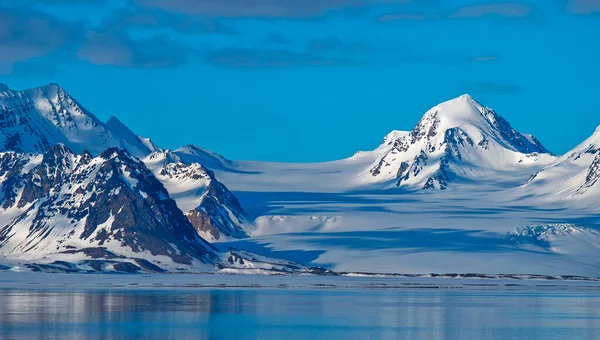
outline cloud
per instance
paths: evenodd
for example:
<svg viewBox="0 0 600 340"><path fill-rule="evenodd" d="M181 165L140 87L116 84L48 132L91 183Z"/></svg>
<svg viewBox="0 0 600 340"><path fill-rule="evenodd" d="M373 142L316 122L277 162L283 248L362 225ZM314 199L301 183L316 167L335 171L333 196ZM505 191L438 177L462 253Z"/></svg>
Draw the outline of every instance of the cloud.
<svg viewBox="0 0 600 340"><path fill-rule="evenodd" d="M567 0L567 11L577 14L590 14L600 12L600 0Z"/></svg>
<svg viewBox="0 0 600 340"><path fill-rule="evenodd" d="M391 13L389 14L384 14L380 15L377 19L377 21L383 23L387 22L404 21L413 21L424 20L428 18L425 14L415 13Z"/></svg>
<svg viewBox="0 0 600 340"><path fill-rule="evenodd" d="M245 68L249 69L264 68L312 67L316 67L342 65L351 65L357 62L348 58L331 57L308 52L301 52L282 49L274 50L258 48L223 48L211 52L206 56L205 61L210 64L217 66L236 68Z"/></svg>
<svg viewBox="0 0 600 340"><path fill-rule="evenodd" d="M479 92L491 93L506 94L512 94L521 93L522 90L520 86L516 84L502 84L490 82L483 82L475 85L475 90Z"/></svg>
<svg viewBox="0 0 600 340"><path fill-rule="evenodd" d="M130 37L127 33L111 32L96 32L92 31L87 34L86 41L81 47L78 52L78 57L91 63L97 65L106 65L119 67L140 68L163 68L180 66L187 63L192 50L185 46L173 43L163 36L157 35L147 39L135 40Z"/></svg>
<svg viewBox="0 0 600 340"><path fill-rule="evenodd" d="M71 43L79 38L78 33L79 25L64 23L46 14L32 10L25 11L0 7L0 63L9 66L16 62L47 55Z"/></svg>
<svg viewBox="0 0 600 340"><path fill-rule="evenodd" d="M221 17L253 17L276 18L304 18L317 17L325 14L330 11L350 8L359 9L377 5L400 4L410 3L412 0L194 0L132 0L138 5L142 7L149 7L169 11L192 14L200 14Z"/></svg>
<svg viewBox="0 0 600 340"><path fill-rule="evenodd" d="M459 19L464 18L478 18L486 16L495 16L511 18L525 17L532 12L532 7L526 4L510 2L499 2L497 3L491 3L471 5L458 8L448 16L451 18Z"/></svg>
<svg viewBox="0 0 600 340"><path fill-rule="evenodd" d="M533 12L533 8L528 4L512 2L490 2L488 3L475 4L463 6L439 13L385 13L380 15L377 19L378 22L383 23L402 21L409 21L451 19L470 19L491 17L508 18L521 18L529 16Z"/></svg>
<svg viewBox="0 0 600 340"><path fill-rule="evenodd" d="M335 52L351 54L367 51L368 49L366 45L354 42L350 43L342 41L339 37L333 36L329 36L324 38L318 38L312 39L309 43L309 50L316 52Z"/></svg>
<svg viewBox="0 0 600 340"><path fill-rule="evenodd" d="M127 30L131 28L138 28L159 29L166 28L184 34L218 34L231 35L238 34L238 31L233 27L225 24L220 20L174 13L163 12L158 10L142 9L134 9L125 8L116 11L105 20L104 25L112 30Z"/></svg>
<svg viewBox="0 0 600 340"><path fill-rule="evenodd" d="M39 3L47 5L101 5L106 4L107 0L28 0L31 2Z"/></svg>
<svg viewBox="0 0 600 340"><path fill-rule="evenodd" d="M232 47L216 49L208 53L205 58L206 62L215 66L252 69L261 68L319 67L328 66L347 66L361 64L366 60L358 53L368 51L364 44L345 42L335 36L311 39L304 50L295 50L291 48L282 48L280 47L292 45L291 40L281 34L272 32L267 37L261 46L252 48L238 48Z"/></svg>

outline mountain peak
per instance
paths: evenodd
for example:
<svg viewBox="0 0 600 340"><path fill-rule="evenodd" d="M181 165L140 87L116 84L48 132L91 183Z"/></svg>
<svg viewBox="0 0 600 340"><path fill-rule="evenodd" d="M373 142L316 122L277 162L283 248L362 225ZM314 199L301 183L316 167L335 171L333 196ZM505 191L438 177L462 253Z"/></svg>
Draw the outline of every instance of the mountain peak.
<svg viewBox="0 0 600 340"><path fill-rule="evenodd" d="M476 104L476 106L482 106L469 94L464 94L459 96L441 103L441 104L437 105L450 104L458 105L460 104L464 105L465 104L470 104L468 105Z"/></svg>
<svg viewBox="0 0 600 340"><path fill-rule="evenodd" d="M11 90L9 86L3 83L0 83L0 91L4 92L5 91L9 91Z"/></svg>
<svg viewBox="0 0 600 340"><path fill-rule="evenodd" d="M41 91L46 94L46 96L50 97L67 94L67 92L61 86L56 83L50 83L45 85L38 88Z"/></svg>
<svg viewBox="0 0 600 340"><path fill-rule="evenodd" d="M524 168L524 173L530 174L526 167L538 161L539 155L549 153L535 137L518 132L503 118L490 108L484 106L467 94L460 96L437 105L426 112L415 128L408 133L394 131L388 135L377 151L383 154L373 163L365 174L370 174L369 182L389 182L396 186L405 185L416 185L426 189L432 188L445 189L449 182L486 176L497 176L501 171L511 172L517 167ZM549 155L543 161L554 159Z"/></svg>
<svg viewBox="0 0 600 340"><path fill-rule="evenodd" d="M55 89L62 89L62 88L59 84L55 83L49 83L43 86L42 87L42 88Z"/></svg>
<svg viewBox="0 0 600 340"><path fill-rule="evenodd" d="M470 96L471 95L465 94L437 105L430 110L425 116L434 114L443 120L456 120L457 124L465 120L470 121L479 121L482 117L482 111L484 111L484 107Z"/></svg>

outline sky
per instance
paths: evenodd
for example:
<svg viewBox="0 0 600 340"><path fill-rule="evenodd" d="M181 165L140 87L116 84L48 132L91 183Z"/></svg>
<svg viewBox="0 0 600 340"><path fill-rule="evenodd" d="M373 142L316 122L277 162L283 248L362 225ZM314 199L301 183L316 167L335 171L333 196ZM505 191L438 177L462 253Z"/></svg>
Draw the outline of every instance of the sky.
<svg viewBox="0 0 600 340"><path fill-rule="evenodd" d="M517 130L537 136L548 149L560 155L586 139L600 123L600 0L272 0L0 0L0 81L17 90L56 82L103 121L114 115L139 134L150 138L161 147L174 149L187 144L196 144L232 159L295 162L327 161L349 157L357 151L375 149L390 130L410 130L427 110L441 102L468 93L506 118Z"/></svg>

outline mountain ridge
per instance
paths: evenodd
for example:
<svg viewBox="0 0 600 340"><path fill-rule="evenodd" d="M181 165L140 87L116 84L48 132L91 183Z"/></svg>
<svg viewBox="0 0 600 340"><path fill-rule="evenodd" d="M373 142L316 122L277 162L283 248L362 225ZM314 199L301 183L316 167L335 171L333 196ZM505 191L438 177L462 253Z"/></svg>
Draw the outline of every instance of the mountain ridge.
<svg viewBox="0 0 600 340"><path fill-rule="evenodd" d="M187 145L171 152L137 135L116 117L102 123L56 86L34 92L34 98L14 98L31 92L0 89L0 142L0 196L0 260L11 259L33 270L123 272L199 271L297 273L307 268L297 263L336 266L329 269L387 272L418 272L462 268L469 271L502 272L516 267L520 272L557 273L557 263L573 265L581 273L598 273L591 256L598 250L592 246L580 253L579 246L586 235L597 236L594 231L600 223L591 211L599 211L595 203L600 163L595 139L566 155L556 158L535 137L516 131L507 120L466 94L430 108L412 131L391 131L376 150L359 153L347 159L324 163L280 163L232 160L197 146ZM529 185L522 185L534 173L539 173ZM252 214L247 214L242 206L250 207ZM522 230L521 226L544 226ZM536 201L545 194L548 201ZM563 225L578 226L564 229Z"/></svg>

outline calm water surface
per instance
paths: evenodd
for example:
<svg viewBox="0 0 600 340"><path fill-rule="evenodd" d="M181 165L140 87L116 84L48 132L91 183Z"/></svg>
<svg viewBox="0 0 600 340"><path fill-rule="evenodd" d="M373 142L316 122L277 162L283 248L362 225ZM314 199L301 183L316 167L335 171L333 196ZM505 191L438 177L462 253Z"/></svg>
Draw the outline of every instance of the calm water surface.
<svg viewBox="0 0 600 340"><path fill-rule="evenodd" d="M159 291L89 292L53 292L6 290L0 291L0 339L260 339L542 339L600 339L600 292L593 291L575 292L517 292L513 291L405 290L278 290L257 289L253 290L207 290L172 292Z"/></svg>

